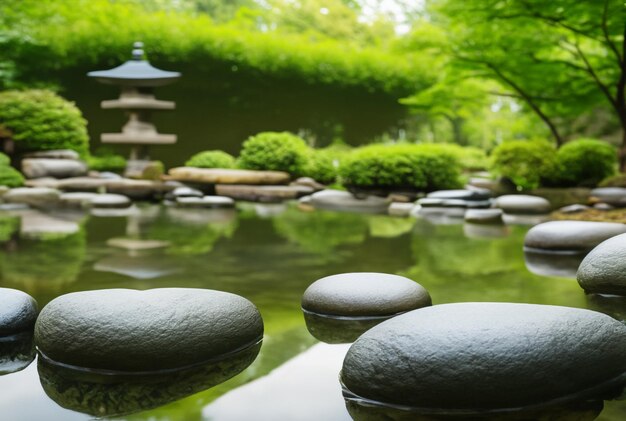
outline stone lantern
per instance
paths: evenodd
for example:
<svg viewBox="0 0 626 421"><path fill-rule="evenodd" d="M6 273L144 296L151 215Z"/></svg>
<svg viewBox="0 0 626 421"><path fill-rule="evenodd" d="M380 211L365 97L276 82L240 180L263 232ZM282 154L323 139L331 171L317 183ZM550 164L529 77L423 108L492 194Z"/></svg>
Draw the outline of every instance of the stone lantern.
<svg viewBox="0 0 626 421"><path fill-rule="evenodd" d="M100 106L104 109L119 109L125 111L128 117L128 121L123 127L121 133L102 133L101 138L102 143L109 144L124 144L131 145L131 153L126 172L128 176L141 174L150 163L149 145L157 145L174 144L177 140L177 136L173 134L159 134L151 120L152 111L172 110L176 107L174 101L164 101L156 99L153 92L154 88L172 83L182 76L179 72L166 71L153 67L144 57L143 43L137 42L133 44L132 59L117 67L108 70L88 72L88 76L94 78L101 83L117 85L122 89L119 99L102 101Z"/></svg>

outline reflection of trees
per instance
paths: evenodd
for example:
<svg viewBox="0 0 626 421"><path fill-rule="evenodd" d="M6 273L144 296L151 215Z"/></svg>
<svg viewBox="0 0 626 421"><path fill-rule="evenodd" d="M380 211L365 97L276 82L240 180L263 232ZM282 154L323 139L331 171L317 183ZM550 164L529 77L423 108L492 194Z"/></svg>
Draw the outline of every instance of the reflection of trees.
<svg viewBox="0 0 626 421"><path fill-rule="evenodd" d="M306 251L321 254L331 254L339 245L353 245L362 243L365 239L368 229L366 215L325 211L303 212L291 207L278 218L273 219L274 228L277 234L298 245Z"/></svg>
<svg viewBox="0 0 626 421"><path fill-rule="evenodd" d="M527 272L524 261L523 248L524 228L515 227L508 237L497 239L475 239L463 237L462 226L429 226L425 235L415 234L412 244L415 265L403 274L415 280L428 289L435 303L471 301L502 301L556 304L571 306L585 307L584 294L575 281L569 279L540 277Z"/></svg>
<svg viewBox="0 0 626 421"><path fill-rule="evenodd" d="M384 215L373 215L368 217L369 231L371 236L381 238L393 238L410 232L415 224L415 219L411 218L404 218L392 217Z"/></svg>
<svg viewBox="0 0 626 421"><path fill-rule="evenodd" d="M5 214L0 214L0 244L9 241L18 230L20 225L20 221L19 217Z"/></svg>
<svg viewBox="0 0 626 421"><path fill-rule="evenodd" d="M82 224L77 232L69 235L61 236L56 235L43 237L36 240L20 240L16 249L0 253L0 266L2 274L2 283L6 286L11 286L36 296L40 291L49 292L59 291L63 285L76 281L86 254L86 232Z"/></svg>
<svg viewBox="0 0 626 421"><path fill-rule="evenodd" d="M170 242L170 246L166 252L171 254L180 255L197 255L209 253L220 238L231 238L238 226L238 222L236 218L212 221L194 221L193 223L181 221L174 221L168 218L161 217L154 224L150 226L148 237L151 239L156 239Z"/></svg>

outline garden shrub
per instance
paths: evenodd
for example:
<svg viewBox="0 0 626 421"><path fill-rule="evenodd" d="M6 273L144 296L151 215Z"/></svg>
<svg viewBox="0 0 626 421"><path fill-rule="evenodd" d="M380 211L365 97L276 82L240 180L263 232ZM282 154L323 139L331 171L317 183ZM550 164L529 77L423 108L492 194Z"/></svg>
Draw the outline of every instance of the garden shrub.
<svg viewBox="0 0 626 421"><path fill-rule="evenodd" d="M556 155L557 165L557 172L552 182L561 186L586 186L591 187L596 185L601 181L615 173L617 166L617 157L615 149L610 145L603 141L592 139L578 139L567 143L558 150Z"/></svg>
<svg viewBox="0 0 626 421"><path fill-rule="evenodd" d="M127 162L125 158L121 155L116 154L111 150L107 148L99 148L95 153L87 157L86 161L90 169L98 171L105 171L120 172L125 170Z"/></svg>
<svg viewBox="0 0 626 421"><path fill-rule="evenodd" d="M24 182L24 178L22 174L17 170L9 165L4 164L0 164L0 186L12 187L10 188L22 186Z"/></svg>
<svg viewBox="0 0 626 421"><path fill-rule="evenodd" d="M456 144L441 144L440 147L448 151L456 157L460 164L462 169L466 171L479 171L488 169L489 163L486 152L481 148L469 146L463 146Z"/></svg>
<svg viewBox="0 0 626 421"><path fill-rule="evenodd" d="M491 169L494 174L510 179L517 186L522 189L531 189L539 186L542 180L553 178L557 167L556 158L556 150L552 145L545 141L508 141L501 144L494 149L491 156Z"/></svg>
<svg viewBox="0 0 626 421"><path fill-rule="evenodd" d="M331 185L337 183L338 173L338 169L339 163L351 152L351 147L342 142L338 142L321 149L311 149L304 175L312 178L319 182L327 185Z"/></svg>
<svg viewBox="0 0 626 421"><path fill-rule="evenodd" d="M405 188L429 191L459 187L460 165L454 155L439 145L424 144L418 145L407 144L393 145L378 145L367 146L357 149L342 162L339 170L344 184L357 187L388 188Z"/></svg>
<svg viewBox="0 0 626 421"><path fill-rule="evenodd" d="M75 105L52 92L47 90L27 90L23 91L6 91L0 93L0 131L7 133L21 151L27 151L61 149L73 149L83 156L87 156L88 146L88 136L86 128L86 121L79 110Z"/></svg>
<svg viewBox="0 0 626 421"><path fill-rule="evenodd" d="M310 150L303 139L289 132L263 132L247 139L243 144L238 163L239 168L255 170L266 170L285 171L296 177L303 175L306 171Z"/></svg>
<svg viewBox="0 0 626 421"><path fill-rule="evenodd" d="M598 185L600 187L626 187L626 174L621 173L619 174L608 177L600 182Z"/></svg>
<svg viewBox="0 0 626 421"><path fill-rule="evenodd" d="M229 169L235 167L235 158L229 154L220 150L211 150L200 152L192 156L185 164L185 166L203 168L225 168Z"/></svg>

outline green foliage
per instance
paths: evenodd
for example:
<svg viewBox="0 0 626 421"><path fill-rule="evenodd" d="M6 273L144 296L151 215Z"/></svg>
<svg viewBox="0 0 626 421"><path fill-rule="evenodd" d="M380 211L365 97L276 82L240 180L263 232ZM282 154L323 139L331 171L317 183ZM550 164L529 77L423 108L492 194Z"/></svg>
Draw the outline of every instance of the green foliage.
<svg viewBox="0 0 626 421"><path fill-rule="evenodd" d="M296 177L305 174L310 151L305 141L301 138L289 132L263 132L247 139L243 144L238 163L241 168L255 170L266 170L285 171Z"/></svg>
<svg viewBox="0 0 626 421"><path fill-rule="evenodd" d="M0 93L0 130L8 133L10 137L17 143L19 148L26 151L37 150L70 149L77 151L83 156L87 154L88 146L88 137L86 129L86 123L79 109L72 103L50 91L44 90L29 90L25 91L7 91Z"/></svg>
<svg viewBox="0 0 626 421"><path fill-rule="evenodd" d="M100 148L93 154L88 156L86 159L87 164L90 169L98 171L107 171L120 172L125 170L127 162L125 158L121 155L115 154L112 150L105 148Z"/></svg>
<svg viewBox="0 0 626 421"><path fill-rule="evenodd" d="M0 152L0 165L10 165L10 161L11 161L9 156L5 154Z"/></svg>
<svg viewBox="0 0 626 421"><path fill-rule="evenodd" d="M177 67L188 63L197 72L219 71L232 73L236 72L253 77L270 77L278 80L299 81L306 84L353 88L399 97L409 95L415 90L428 85L432 76L428 58L414 54L396 54L369 47L363 47L330 39L313 42L308 34L296 34L270 30L268 25L261 29L234 23L217 24L205 15L175 11L150 11L129 2L113 2L106 0L61 0L50 2L23 0L4 7L0 5L0 26L6 26L10 35L0 40L0 46L7 61L20 71L22 79L50 82L48 72L63 69L93 69L128 59L130 45L138 39L145 42L150 60L165 66L175 63Z"/></svg>
<svg viewBox="0 0 626 421"><path fill-rule="evenodd" d="M17 170L9 165L0 164L0 186L12 187L10 188L22 186L24 182L24 178L22 174Z"/></svg>
<svg viewBox="0 0 626 421"><path fill-rule="evenodd" d="M15 233L19 231L20 225L20 217L3 213L0 216L0 244L8 241L12 238Z"/></svg>
<svg viewBox="0 0 626 421"><path fill-rule="evenodd" d="M405 188L429 191L459 187L460 165L454 155L440 145L428 144L406 144L386 145L376 144L357 149L347 157L341 165L339 170L344 184L351 186L379 188Z"/></svg>
<svg viewBox="0 0 626 421"><path fill-rule="evenodd" d="M322 184L333 184L337 179L338 174L335 155L331 151L319 150L311 150L308 155L307 163L304 171L304 175L312 178Z"/></svg>
<svg viewBox="0 0 626 421"><path fill-rule="evenodd" d="M626 187L626 174L621 173L616 175L607 178L601 181L598 185L600 187Z"/></svg>
<svg viewBox="0 0 626 421"><path fill-rule="evenodd" d="M235 158L231 155L220 150L211 150L200 152L192 156L185 164L185 166L204 168L225 168L229 169L235 167Z"/></svg>
<svg viewBox="0 0 626 421"><path fill-rule="evenodd" d="M553 177L557 167L556 160L556 149L546 141L509 141L501 144L493 150L491 157L491 169L494 174L508 178L520 188L525 189L530 189L538 187L543 179Z"/></svg>
<svg viewBox="0 0 626 421"><path fill-rule="evenodd" d="M456 144L442 144L438 146L455 156L455 157L459 162L462 169L468 171L473 171L486 170L489 165L488 158L486 153L482 148L468 146L464 147Z"/></svg>
<svg viewBox="0 0 626 421"><path fill-rule="evenodd" d="M605 142L599 140L589 139L578 139L567 143L557 151L557 173L553 181L562 186L585 186L592 187L596 185L604 179L614 174L617 167L617 154L613 147Z"/></svg>

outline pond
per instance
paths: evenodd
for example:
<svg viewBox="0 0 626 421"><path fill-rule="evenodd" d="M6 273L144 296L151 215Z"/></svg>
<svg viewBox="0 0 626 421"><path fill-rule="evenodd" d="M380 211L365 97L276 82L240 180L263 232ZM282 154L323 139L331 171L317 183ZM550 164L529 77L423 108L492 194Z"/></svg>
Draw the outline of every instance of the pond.
<svg viewBox="0 0 626 421"><path fill-rule="evenodd" d="M223 290L244 296L259 308L265 324L265 335L261 352L252 365L225 383L177 401L122 418L132 420L349 420L337 378L348 344L324 344L310 335L305 325L299 300L309 284L322 277L336 273L369 271L400 274L419 282L429 290L435 304L466 301L497 301L551 304L595 309L615 315L615 309L588 299L573 278L536 276L527 269L523 250L524 226L511 226L494 236L492 231L485 239L461 224L435 224L419 219L316 211L304 213L294 205L266 205L240 204L237 210L191 210L145 205L127 217L85 217L72 213L51 215L56 218L77 221L80 227L76 234L47 236L37 240L15 239L8 242L0 255L1 278L0 286L20 289L34 296L42 307L53 298L69 292L107 288L134 288L185 287ZM94 394L56 402L43 390L36 361L22 371L0 377L2 418L13 421L38 419L55 420L91 419L75 403L98 399ZM132 252L107 245L109 239L128 236L169 241L171 246L161 251ZM626 402L610 401L598 420L626 420Z"/></svg>

